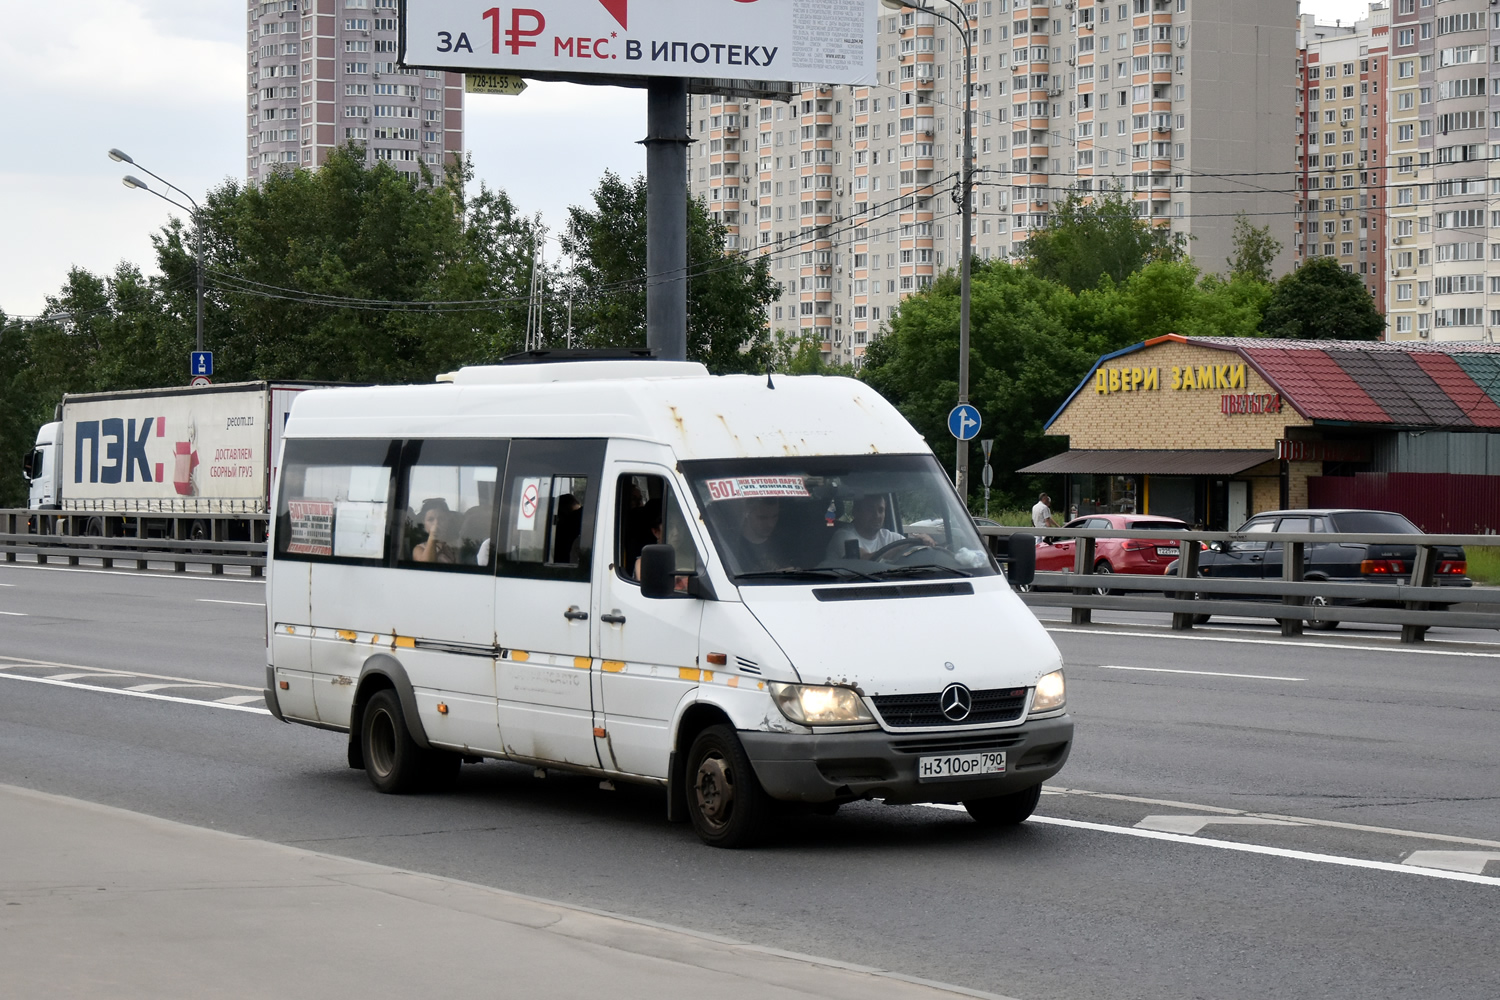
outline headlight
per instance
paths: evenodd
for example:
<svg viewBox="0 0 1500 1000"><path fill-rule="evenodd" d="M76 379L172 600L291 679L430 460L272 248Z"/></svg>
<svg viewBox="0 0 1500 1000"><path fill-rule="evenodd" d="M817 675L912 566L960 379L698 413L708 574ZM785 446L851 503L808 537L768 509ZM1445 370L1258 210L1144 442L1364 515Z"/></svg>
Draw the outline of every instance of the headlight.
<svg viewBox="0 0 1500 1000"><path fill-rule="evenodd" d="M1030 713L1035 714L1060 710L1066 705L1064 671L1058 670L1049 673L1040 678L1035 687L1035 694Z"/></svg>
<svg viewBox="0 0 1500 1000"><path fill-rule="evenodd" d="M859 693L851 688L839 686L812 686L796 684L771 683L769 687L773 698L782 714L794 723L807 726L820 725L848 725L874 722Z"/></svg>

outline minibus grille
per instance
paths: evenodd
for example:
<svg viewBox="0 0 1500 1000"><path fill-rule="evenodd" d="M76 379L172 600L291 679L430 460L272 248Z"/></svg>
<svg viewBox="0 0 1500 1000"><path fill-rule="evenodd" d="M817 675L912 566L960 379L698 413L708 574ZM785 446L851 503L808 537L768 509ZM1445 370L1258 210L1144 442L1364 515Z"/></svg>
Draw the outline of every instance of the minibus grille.
<svg viewBox="0 0 1500 1000"><path fill-rule="evenodd" d="M928 727L962 725L966 726L1016 721L1020 718L1026 704L1026 688L1008 688L972 691L972 707L969 715L956 723L944 715L940 706L940 693L874 696L871 700L886 724L894 728Z"/></svg>
<svg viewBox="0 0 1500 1000"><path fill-rule="evenodd" d="M901 754L935 754L992 751L1005 749L1024 742L1027 735L1023 732L1013 732L998 736L954 736L898 741L891 743L891 749Z"/></svg>

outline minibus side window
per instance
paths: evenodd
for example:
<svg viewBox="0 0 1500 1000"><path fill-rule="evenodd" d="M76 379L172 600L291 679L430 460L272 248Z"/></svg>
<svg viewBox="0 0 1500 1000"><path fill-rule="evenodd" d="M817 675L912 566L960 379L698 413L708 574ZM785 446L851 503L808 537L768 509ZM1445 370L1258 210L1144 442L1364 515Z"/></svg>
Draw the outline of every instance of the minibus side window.
<svg viewBox="0 0 1500 1000"><path fill-rule="evenodd" d="M598 480L602 470L604 442L599 440L555 439L514 440L506 463L497 531L500 542L498 572L505 576L586 581L590 578L590 563L597 507Z"/></svg>
<svg viewBox="0 0 1500 1000"><path fill-rule="evenodd" d="M392 504L399 443L385 440L288 440L281 472L277 512L275 559L363 563L385 562L389 537L389 512Z"/></svg>
<svg viewBox="0 0 1500 1000"><path fill-rule="evenodd" d="M637 561L643 548L651 544L668 544L674 547L677 573L690 574L696 571L697 557L696 548L679 505L664 477L644 474L627 474L620 477L617 488L617 506L613 560L616 572L622 578L632 581L638 580Z"/></svg>
<svg viewBox="0 0 1500 1000"><path fill-rule="evenodd" d="M493 571L495 550L496 488L500 472L505 466L507 441L428 440L406 442L401 470L397 558L402 567L484 573Z"/></svg>

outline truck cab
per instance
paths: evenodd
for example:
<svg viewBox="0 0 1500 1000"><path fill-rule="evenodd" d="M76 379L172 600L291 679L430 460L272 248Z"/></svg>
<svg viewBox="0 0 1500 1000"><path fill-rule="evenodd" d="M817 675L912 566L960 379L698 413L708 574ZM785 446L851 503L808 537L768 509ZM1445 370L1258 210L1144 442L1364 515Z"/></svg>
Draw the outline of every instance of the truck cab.
<svg viewBox="0 0 1500 1000"><path fill-rule="evenodd" d="M61 422L55 421L44 424L38 431L32 451L27 454L23 464L23 474L29 483L28 506L32 510L55 509L59 506L57 469L60 444Z"/></svg>

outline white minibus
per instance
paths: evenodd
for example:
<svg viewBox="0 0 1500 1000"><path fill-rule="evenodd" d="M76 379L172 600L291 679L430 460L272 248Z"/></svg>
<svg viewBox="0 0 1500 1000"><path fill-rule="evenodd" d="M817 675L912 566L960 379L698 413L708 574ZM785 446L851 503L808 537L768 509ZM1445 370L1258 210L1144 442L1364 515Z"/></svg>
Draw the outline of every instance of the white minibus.
<svg viewBox="0 0 1500 1000"><path fill-rule="evenodd" d="M488 758L665 787L669 819L689 819L707 844L748 845L792 805L828 811L853 800L961 803L980 824L1016 824L1031 815L1043 782L1062 768L1073 740L1059 649L1012 590L924 439L880 395L856 380L826 377L712 376L697 363L596 358L464 368L429 385L305 391L291 411L278 473L268 575L267 707L279 719L348 733L348 760L384 792L407 792L450 781L463 762Z"/></svg>

